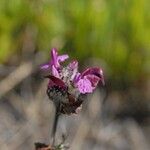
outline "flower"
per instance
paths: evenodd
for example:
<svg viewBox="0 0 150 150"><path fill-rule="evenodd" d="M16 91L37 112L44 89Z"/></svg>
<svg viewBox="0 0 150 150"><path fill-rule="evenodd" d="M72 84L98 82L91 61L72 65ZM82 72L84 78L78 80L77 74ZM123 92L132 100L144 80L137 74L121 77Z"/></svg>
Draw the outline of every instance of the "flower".
<svg viewBox="0 0 150 150"><path fill-rule="evenodd" d="M54 47L51 51L51 61L48 63L41 66L41 70L42 69L46 70L44 69L50 69L52 73L52 75L59 78L59 73L58 72L60 67L60 63L64 61L70 57L66 54L62 55L58 55L58 53L56 49Z"/></svg>
<svg viewBox="0 0 150 150"><path fill-rule="evenodd" d="M89 68L84 71L81 74L78 70L78 61L74 60L71 62L66 66L63 66L60 64L70 57L67 54L63 55L58 55L58 54L57 50L53 48L51 51L51 58L50 62L41 66L41 69L46 70L50 70L50 74L45 77L49 79L49 81L47 91L47 93L50 99L54 101L54 104L58 106L59 103L60 107L60 110L59 108L60 113L66 114L77 113L77 112L81 107L83 101L82 96L89 93L92 93L97 86L100 81L103 85L104 84L104 80L103 73L102 69L97 67Z"/></svg>
<svg viewBox="0 0 150 150"><path fill-rule="evenodd" d="M77 75L75 83L77 84L77 87L80 92L81 93L85 94L88 93L92 93L93 91L97 86L100 81L102 81L103 85L104 83L103 73L102 69L98 68L94 67L96 68L90 68L86 69L83 73Z"/></svg>

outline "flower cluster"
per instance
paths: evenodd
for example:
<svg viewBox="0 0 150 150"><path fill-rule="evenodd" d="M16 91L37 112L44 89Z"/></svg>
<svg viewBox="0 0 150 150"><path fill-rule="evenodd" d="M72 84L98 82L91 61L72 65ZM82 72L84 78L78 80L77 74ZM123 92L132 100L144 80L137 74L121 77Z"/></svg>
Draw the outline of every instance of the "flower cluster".
<svg viewBox="0 0 150 150"><path fill-rule="evenodd" d="M97 86L99 82L105 83L104 82L103 73L102 69L98 68L99 67L89 68L87 69L81 73L78 70L78 61L75 60L71 62L66 66L63 66L60 64L70 57L67 54L63 55L58 55L58 54L57 50L53 48L51 51L51 58L50 62L41 66L41 69L48 70L50 71L50 75L46 76L49 80L47 91L49 98L53 100L55 105L60 105L60 113L68 114L75 113L76 113L78 109L81 105L83 101L83 99L81 99L81 95L87 94L88 93L92 93Z"/></svg>

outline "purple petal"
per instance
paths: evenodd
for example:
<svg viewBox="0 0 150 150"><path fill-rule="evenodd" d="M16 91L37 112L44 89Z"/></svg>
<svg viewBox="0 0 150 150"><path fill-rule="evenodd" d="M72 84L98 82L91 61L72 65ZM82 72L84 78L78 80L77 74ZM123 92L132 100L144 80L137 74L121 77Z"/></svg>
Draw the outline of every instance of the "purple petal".
<svg viewBox="0 0 150 150"><path fill-rule="evenodd" d="M80 92L81 93L85 94L86 93L92 93L93 89L92 85L90 81L91 80L88 80L85 76L84 78L79 80L77 83L77 87Z"/></svg>
<svg viewBox="0 0 150 150"><path fill-rule="evenodd" d="M84 76L91 82L93 89L95 89L98 84L100 80L100 78L94 75L86 75L88 76Z"/></svg>
<svg viewBox="0 0 150 150"><path fill-rule="evenodd" d="M69 58L70 57L66 54L58 56L57 60L59 61L57 62L62 62Z"/></svg>
<svg viewBox="0 0 150 150"><path fill-rule="evenodd" d="M68 66L70 69L75 70L73 69L78 69L78 61L75 60L71 62Z"/></svg>
<svg viewBox="0 0 150 150"><path fill-rule="evenodd" d="M70 57L66 54L58 56L58 53L56 49L54 47L51 51L51 65L54 65L56 67L54 68L59 68L60 66L60 64L59 63L64 61Z"/></svg>
<svg viewBox="0 0 150 150"><path fill-rule="evenodd" d="M60 77L58 70L54 67L56 66L52 65L52 75L58 78L60 78Z"/></svg>
<svg viewBox="0 0 150 150"><path fill-rule="evenodd" d="M88 75L89 74L93 74L99 77L103 76L103 72L101 68L95 67L93 68L89 68L85 70L82 74L82 76Z"/></svg>
<svg viewBox="0 0 150 150"><path fill-rule="evenodd" d="M75 76L73 81L75 82L73 83L77 83L79 80L81 76L82 75L78 72Z"/></svg>
<svg viewBox="0 0 150 150"><path fill-rule="evenodd" d="M48 64L44 64L39 67L42 69L47 69L51 66Z"/></svg>
<svg viewBox="0 0 150 150"><path fill-rule="evenodd" d="M56 48L53 48L51 51L51 55L52 59L56 60L58 53Z"/></svg>
<svg viewBox="0 0 150 150"><path fill-rule="evenodd" d="M100 78L100 80L104 86L105 83L104 82L103 70L101 68L95 67L93 68L89 68L84 71L81 75L83 77L87 75L94 75Z"/></svg>
<svg viewBox="0 0 150 150"><path fill-rule="evenodd" d="M56 49L54 47L51 51L51 63L50 61L51 65L53 65L57 68L61 67L60 66L60 64L58 62L58 53Z"/></svg>

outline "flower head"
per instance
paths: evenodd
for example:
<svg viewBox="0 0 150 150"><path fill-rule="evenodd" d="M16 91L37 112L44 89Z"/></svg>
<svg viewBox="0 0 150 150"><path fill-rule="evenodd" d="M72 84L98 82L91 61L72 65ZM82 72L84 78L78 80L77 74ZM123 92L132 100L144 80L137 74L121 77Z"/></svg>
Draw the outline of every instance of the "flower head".
<svg viewBox="0 0 150 150"><path fill-rule="evenodd" d="M51 59L49 63L48 64L44 64L41 68L42 69L50 70L50 74L45 77L49 78L49 82L47 90L47 93L50 99L52 99L56 105L60 104L60 113L68 114L75 113L76 113L81 106L83 101L82 96L88 93L92 93L97 86L100 81L104 84L104 80L103 73L102 69L97 67L87 69L81 73L78 70L78 62L79 61L75 60L71 62L66 66L63 66L60 64L70 57L67 54L63 55L58 55L58 53L56 49L52 49L51 52Z"/></svg>
<svg viewBox="0 0 150 150"><path fill-rule="evenodd" d="M59 79L59 75L60 63L65 61L65 60L69 58L70 57L66 54L62 55L58 55L58 53L56 49L54 47L51 51L51 61L48 63L41 66L41 70L42 69L46 70L44 69L50 69L51 72L53 76L58 77Z"/></svg>

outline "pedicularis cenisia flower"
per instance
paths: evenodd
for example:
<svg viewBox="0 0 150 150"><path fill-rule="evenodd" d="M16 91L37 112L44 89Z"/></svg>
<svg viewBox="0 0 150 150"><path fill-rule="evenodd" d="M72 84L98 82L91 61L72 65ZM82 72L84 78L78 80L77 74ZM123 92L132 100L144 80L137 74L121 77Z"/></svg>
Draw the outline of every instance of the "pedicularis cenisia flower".
<svg viewBox="0 0 150 150"><path fill-rule="evenodd" d="M46 70L47 70L51 73L45 77L49 78L49 81L47 89L47 93L49 97L54 103L57 106L59 103L59 112L64 114L68 114L77 113L78 109L82 107L81 106L83 101L84 100L80 97L88 93L92 93L97 86L100 81L103 85L104 84L104 80L103 73L102 69L98 67L89 68L84 71L80 73L78 70L78 62L79 61L75 60L71 62L66 66L63 66L60 64L70 57L67 54L63 55L58 55L58 54L57 50L53 48L51 51L51 58L50 62L41 66L41 69Z"/></svg>

